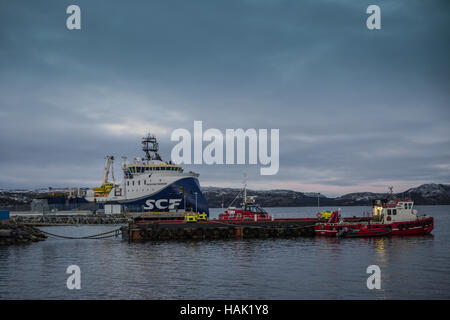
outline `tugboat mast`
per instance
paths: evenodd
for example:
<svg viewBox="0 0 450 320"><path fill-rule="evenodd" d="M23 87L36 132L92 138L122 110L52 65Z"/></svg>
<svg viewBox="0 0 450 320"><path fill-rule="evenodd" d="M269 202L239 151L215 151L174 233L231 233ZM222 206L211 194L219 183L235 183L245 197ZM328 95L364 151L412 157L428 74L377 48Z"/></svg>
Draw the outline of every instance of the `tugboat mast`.
<svg viewBox="0 0 450 320"><path fill-rule="evenodd" d="M159 148L159 145L157 141L155 136L149 133L148 135L142 138L142 144L144 145L142 149L145 153L146 155L145 159L148 161L155 160L161 160L161 158L158 152ZM151 154L153 153L154 155Z"/></svg>
<svg viewBox="0 0 450 320"><path fill-rule="evenodd" d="M393 186L391 185L392 186L388 186L389 192L389 200L391 200L395 199L395 196L393 192Z"/></svg>

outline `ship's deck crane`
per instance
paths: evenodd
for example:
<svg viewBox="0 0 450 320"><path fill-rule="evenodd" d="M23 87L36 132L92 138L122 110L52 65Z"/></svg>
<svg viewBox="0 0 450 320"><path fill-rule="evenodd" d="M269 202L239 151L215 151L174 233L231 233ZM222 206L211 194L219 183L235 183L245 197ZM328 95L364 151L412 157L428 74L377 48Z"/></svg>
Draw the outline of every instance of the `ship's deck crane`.
<svg viewBox="0 0 450 320"><path fill-rule="evenodd" d="M103 182L102 186L105 186L107 182L108 183L109 172L111 169L111 174L113 182L114 184L115 182L113 167L114 156L107 155L105 158L106 159L104 171L104 175Z"/></svg>
<svg viewBox="0 0 450 320"><path fill-rule="evenodd" d="M99 188L93 188L96 197L107 197L110 192L113 188L115 184L114 171L113 172L114 165L113 167L114 156L108 155L104 158L106 159L105 164L103 182L101 187ZM113 183L108 182L109 173L111 170L111 174L113 182Z"/></svg>

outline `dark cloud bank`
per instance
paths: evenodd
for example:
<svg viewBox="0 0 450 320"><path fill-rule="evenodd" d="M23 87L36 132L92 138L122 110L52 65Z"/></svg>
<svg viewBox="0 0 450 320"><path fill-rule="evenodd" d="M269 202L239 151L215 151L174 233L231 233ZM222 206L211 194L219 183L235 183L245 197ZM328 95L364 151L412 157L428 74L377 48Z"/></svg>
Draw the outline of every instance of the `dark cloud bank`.
<svg viewBox="0 0 450 320"><path fill-rule="evenodd" d="M0 188L79 185L85 186L100 183L103 158L105 154L140 156L139 140L145 131L152 131L161 139L161 152L167 159L174 144L169 138L173 128L192 129L194 120L202 120L205 128L280 128L280 172L274 176L260 176L257 166L187 166L201 174L201 185L238 186L245 171L253 188L278 188L339 194L355 191L384 191L388 183L402 189L428 182L449 183L450 179L449 10L448 1L255 1L199 1L76 1L82 11L82 31L68 31L65 26L65 10L71 1L7 1L0 2ZM369 4L378 4L382 11L382 30L371 31L365 27L365 10Z"/></svg>

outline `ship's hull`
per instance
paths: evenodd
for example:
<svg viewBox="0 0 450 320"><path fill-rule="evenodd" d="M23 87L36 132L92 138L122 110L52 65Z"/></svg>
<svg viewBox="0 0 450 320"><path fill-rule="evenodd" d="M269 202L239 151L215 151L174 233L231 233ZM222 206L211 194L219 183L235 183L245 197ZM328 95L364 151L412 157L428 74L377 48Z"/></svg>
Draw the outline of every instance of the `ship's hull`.
<svg viewBox="0 0 450 320"><path fill-rule="evenodd" d="M319 223L315 225L315 234L320 236L337 237L353 238L360 237L376 237L389 235L392 231L390 225L381 224L377 224L357 223L353 224L349 223Z"/></svg>
<svg viewBox="0 0 450 320"><path fill-rule="evenodd" d="M414 221L410 221L394 222L392 224L392 235L408 236L409 235L423 235L430 234L434 227L434 222L433 217L422 219L418 219Z"/></svg>
<svg viewBox="0 0 450 320"><path fill-rule="evenodd" d="M124 205L126 211L168 212L170 211L191 209L198 212L205 213L209 216L209 210L207 202L200 189L200 187L197 179L192 177L186 177L178 180L172 183L158 191L149 195L133 199L118 200L117 202Z"/></svg>

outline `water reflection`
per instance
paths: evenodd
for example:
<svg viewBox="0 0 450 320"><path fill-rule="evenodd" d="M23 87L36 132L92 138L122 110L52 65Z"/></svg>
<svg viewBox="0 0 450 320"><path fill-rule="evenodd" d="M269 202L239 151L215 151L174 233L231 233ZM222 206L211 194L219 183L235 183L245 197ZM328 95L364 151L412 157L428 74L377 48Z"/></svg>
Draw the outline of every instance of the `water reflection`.
<svg viewBox="0 0 450 320"><path fill-rule="evenodd" d="M129 243L116 239L90 240L63 240L53 239L29 245L13 247L0 247L0 299L137 299L381 299L424 299L433 298L448 299L450 284L448 273L450 266L450 226L449 206L427 208L428 213L436 217L435 237L394 237L359 239L340 239L329 237L286 239L218 240L210 241ZM70 235L88 235L115 229L111 226L89 226L85 227L58 227L49 232ZM65 270L69 264L78 264L82 271L82 290L76 292L67 290L65 284L67 277ZM373 263L381 267L382 290L367 290L367 267ZM280 216L310 215L317 208L269 208L271 213L275 211ZM348 215L357 215L361 208L344 208Z"/></svg>

